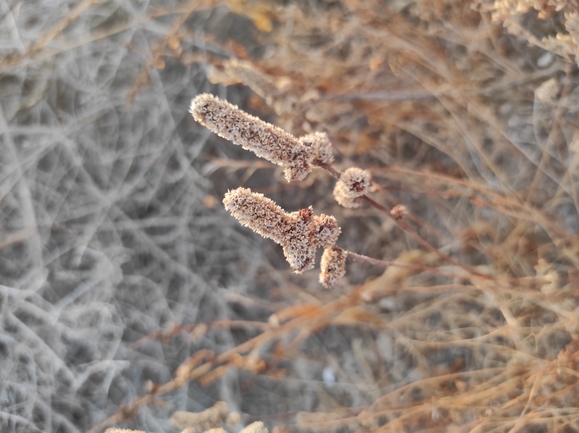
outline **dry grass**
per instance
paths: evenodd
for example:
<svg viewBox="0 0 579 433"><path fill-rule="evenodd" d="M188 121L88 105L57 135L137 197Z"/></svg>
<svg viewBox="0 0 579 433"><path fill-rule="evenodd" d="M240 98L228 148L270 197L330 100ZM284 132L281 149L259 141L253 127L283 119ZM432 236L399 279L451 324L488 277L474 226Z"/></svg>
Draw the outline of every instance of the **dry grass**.
<svg viewBox="0 0 579 433"><path fill-rule="evenodd" d="M578 121L577 7L573 1L352 0L275 2L254 0L149 2L148 1L0 1L0 330L0 431L5 432L102 432L107 426L155 432L180 432L170 419L177 412L201 412L221 400L241 416L235 426L220 414L221 427L234 431L259 420L275 431L569 432L579 430L579 271ZM373 190L359 208L345 209L334 202L334 177L317 168L300 182L286 183L281 169L217 138L195 123L187 111L192 97L210 91L299 137L325 131L334 145L336 170L359 167L372 173ZM250 188L271 198L289 213L312 205L316 214L335 215L342 230L337 246L393 265L384 270L365 263L348 263L346 274L331 291L320 287L317 270L292 275L279 246L240 227L219 204L225 191L239 187Z"/></svg>

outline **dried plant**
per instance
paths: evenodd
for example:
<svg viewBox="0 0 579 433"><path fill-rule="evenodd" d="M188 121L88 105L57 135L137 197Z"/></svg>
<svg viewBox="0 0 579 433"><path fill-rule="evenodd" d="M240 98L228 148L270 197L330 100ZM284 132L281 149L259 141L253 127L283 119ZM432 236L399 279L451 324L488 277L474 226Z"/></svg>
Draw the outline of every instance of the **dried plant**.
<svg viewBox="0 0 579 433"><path fill-rule="evenodd" d="M380 266L396 266L396 263L378 260L334 247L341 231L334 216L324 215L314 215L312 207L300 210L296 212L287 213L273 201L246 188L238 188L226 193L223 202L226 208L240 223L265 237L273 240L283 247L284 254L293 271L297 273L313 269L316 251L318 247L323 247L325 251L322 257L320 281L326 288L331 288L337 280L345 274L345 262L347 258Z"/></svg>
<svg viewBox="0 0 579 433"><path fill-rule="evenodd" d="M525 0L496 0L489 4L478 0L480 9L490 13L494 21L505 26L509 32L526 40L531 44L547 50L546 55L539 62L540 66L545 67L552 63L553 53L575 62L579 62L579 15L576 0L545 0L541 1ZM532 26L529 26L529 21L524 15L534 15L542 22L541 26L546 28L551 27L546 33L553 33L542 37L537 37Z"/></svg>
<svg viewBox="0 0 579 433"><path fill-rule="evenodd" d="M274 241L282 246L284 254L293 271L297 273L313 269L316 251L319 246L325 247L320 278L320 282L329 289L345 272L346 252L334 246L341 231L334 217L326 215L315 216L311 207L297 212L287 213L271 200L246 188L238 188L225 194L223 202L226 208L241 224ZM248 114L236 107L211 95L206 94L196 97L192 102L190 111L195 120L222 137L253 151L259 156L286 167L286 177L288 181L300 179L311 171L310 163L324 168L334 175L338 173L330 165L333 160L331 149L331 143L326 134L318 133L308 134L297 140L291 135ZM371 180L369 172L358 168L350 168L338 175L339 179L334 190L334 197L342 206L354 208L359 206L359 199L369 191ZM290 149L304 158L299 163L296 154L287 153ZM299 179L292 177L300 170ZM288 169L292 170L292 175L288 177ZM366 259L358 255L357 260Z"/></svg>

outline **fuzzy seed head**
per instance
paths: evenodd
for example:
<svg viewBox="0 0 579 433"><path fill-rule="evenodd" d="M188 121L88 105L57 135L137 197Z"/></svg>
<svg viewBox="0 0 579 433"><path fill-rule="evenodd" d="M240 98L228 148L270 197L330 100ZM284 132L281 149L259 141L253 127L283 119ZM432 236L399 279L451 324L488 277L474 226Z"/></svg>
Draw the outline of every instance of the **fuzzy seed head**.
<svg viewBox="0 0 579 433"><path fill-rule="evenodd" d="M314 215L312 207L288 214L273 201L258 193L253 193L250 189L240 188L227 193L223 201L225 206L241 224L250 228L263 236L271 239L282 246L287 261L296 274L314 268L316 250L319 246L328 247L333 246L337 240L341 230L333 216L321 215Z"/></svg>
<svg viewBox="0 0 579 433"><path fill-rule="evenodd" d="M201 94L192 100L190 112L195 120L221 137L241 146L245 149L253 152L258 156L283 167L285 176L288 181L303 180L312 170L312 162L316 156L309 148L301 143L297 138L281 129L243 111L236 106L209 94Z"/></svg>
<svg viewBox="0 0 579 433"><path fill-rule="evenodd" d="M320 279L320 283L329 289L334 285L337 280L345 275L346 251L335 246L330 248L326 248L322 256L320 268L321 268Z"/></svg>
<svg viewBox="0 0 579 433"><path fill-rule="evenodd" d="M355 208L360 207L359 198L367 193L371 185L371 177L369 172L356 167L352 167L344 171L337 182L333 192L336 201L341 205L348 208Z"/></svg>

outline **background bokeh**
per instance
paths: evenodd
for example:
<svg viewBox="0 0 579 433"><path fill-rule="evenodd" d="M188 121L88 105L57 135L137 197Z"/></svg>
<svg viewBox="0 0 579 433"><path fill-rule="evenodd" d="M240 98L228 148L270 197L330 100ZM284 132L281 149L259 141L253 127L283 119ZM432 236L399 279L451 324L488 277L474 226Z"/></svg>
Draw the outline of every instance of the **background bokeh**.
<svg viewBox="0 0 579 433"><path fill-rule="evenodd" d="M257 419L278 431L481 431L562 432L579 430L578 345L578 94L579 12L575 1L355 0L221 0L159 1L137 0L0 0L0 431L5 432L85 432L109 419L108 425L157 432L180 432L170 419L175 411L199 412L222 400L242 417L232 432ZM370 170L377 186L372 198L389 208L401 203L410 211L403 224L438 250L489 278L481 278L431 252L379 211L365 204L361 209L341 209L331 195L335 179L319 169L300 183L286 183L280 169L218 138L195 123L187 111L191 99L202 92L211 92L298 136L315 131L326 131L334 144L337 168L357 166ZM385 270L360 263L349 264L346 277L331 292L321 288L316 270L292 275L279 246L239 226L220 205L223 193L240 185L262 192L290 211L313 205L315 212L335 215L343 230L338 245L355 252L402 263L438 268L439 274L393 267ZM153 398L157 384L176 383L180 366L199 353L222 357L168 392Z"/></svg>

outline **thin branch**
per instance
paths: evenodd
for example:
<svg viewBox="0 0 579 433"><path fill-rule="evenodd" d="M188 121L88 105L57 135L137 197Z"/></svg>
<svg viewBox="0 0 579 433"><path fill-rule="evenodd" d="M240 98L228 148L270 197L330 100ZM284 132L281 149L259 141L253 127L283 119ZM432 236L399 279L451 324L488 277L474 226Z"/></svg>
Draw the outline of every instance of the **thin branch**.
<svg viewBox="0 0 579 433"><path fill-rule="evenodd" d="M421 265L406 264L393 261L389 261L372 258L367 256L355 253L350 251L346 251L347 255L347 259L361 263L365 263L380 267L396 267L409 269L426 272L453 278L469 279L470 275L466 275L447 273L439 270L439 269Z"/></svg>

